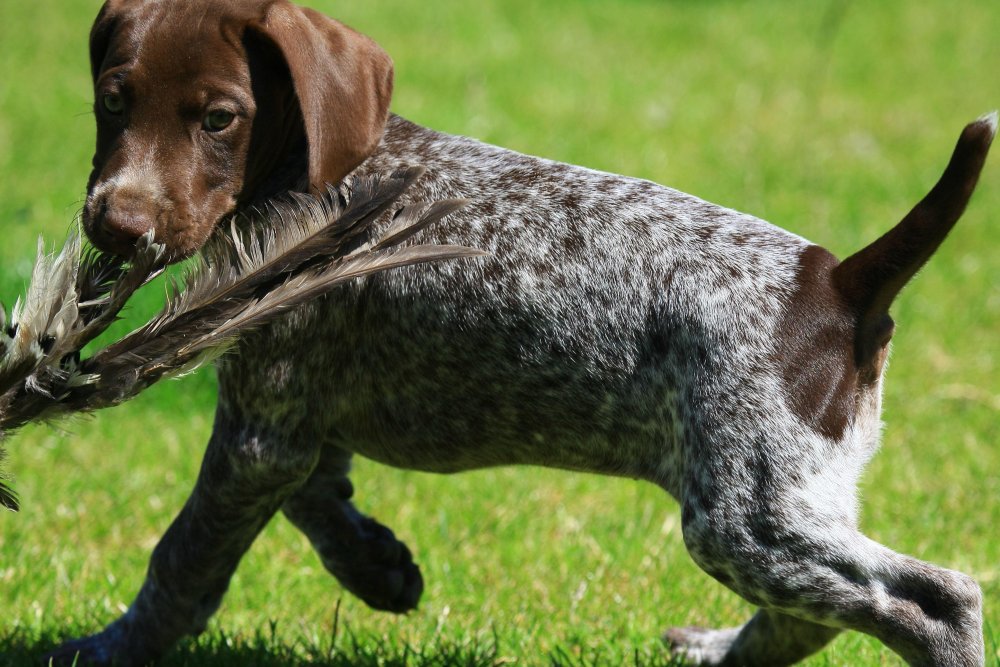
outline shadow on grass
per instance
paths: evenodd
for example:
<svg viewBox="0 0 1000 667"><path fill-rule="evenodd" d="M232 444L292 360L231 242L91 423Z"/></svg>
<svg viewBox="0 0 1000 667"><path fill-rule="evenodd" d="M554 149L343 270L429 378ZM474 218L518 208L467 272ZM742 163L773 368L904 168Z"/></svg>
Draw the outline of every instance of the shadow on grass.
<svg viewBox="0 0 1000 667"><path fill-rule="evenodd" d="M303 640L291 643L283 643L264 633L248 636L228 636L216 630L195 640L184 640L156 663L157 667L293 667L306 665L327 667L368 666L402 667L466 665L473 667L500 665L510 661L502 659L495 647L485 643L442 644L419 650L376 637L344 636L330 648ZM42 658L59 643L54 635L31 637L20 632L0 637L0 663L5 667L40 667L46 664Z"/></svg>
<svg viewBox="0 0 1000 667"><path fill-rule="evenodd" d="M554 667L594 667L632 665L636 667L669 667L682 664L666 657L638 651L628 658L604 653L598 649L575 647L557 647L547 655L527 656L501 650L499 638L495 635L458 641L440 638L423 647L416 647L383 637L345 632L337 637L312 641L301 639L292 643L278 641L273 624L268 631L259 631L251 636L229 636L218 630L181 643L157 663L156 667L301 667L495 667L513 664L548 665ZM52 633L32 636L25 632L17 630L0 636L0 664L4 667L44 667L43 657L58 645L59 639Z"/></svg>

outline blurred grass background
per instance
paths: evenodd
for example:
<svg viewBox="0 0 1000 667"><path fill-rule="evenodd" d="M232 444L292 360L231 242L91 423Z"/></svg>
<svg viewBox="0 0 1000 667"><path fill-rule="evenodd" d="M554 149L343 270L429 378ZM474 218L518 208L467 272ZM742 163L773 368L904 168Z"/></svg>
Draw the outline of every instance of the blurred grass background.
<svg viewBox="0 0 1000 667"><path fill-rule="evenodd" d="M894 224L935 182L964 123L1000 105L1000 4L991 0L848 2L688 0L413 2L402 0L344 3L317 0L311 4L374 37L394 56L397 70L394 110L416 122L538 155L654 180L769 220L846 256ZM187 642L162 664L661 664L666 660L656 637L670 624L735 625L752 609L695 568L683 549L676 505L659 490L634 482L522 468L479 472L447 478L397 471L360 461L355 477L359 505L385 521L414 549L428 583L421 610L402 619L370 612L326 575L304 539L280 519L272 522L241 565L221 611L201 640ZM885 394L885 444L863 480L864 526L869 535L896 549L977 576L986 595L988 664L1000 665L1000 476L1000 283L1000 158L993 155L968 212L939 253L896 303L897 334ZM58 637L95 631L123 611L140 585L150 550L182 504L192 484L212 419L214 382L210 371L153 389L133 403L86 421L26 429L5 443L24 510L0 516L0 664L29 665ZM0 14L0 293L9 306L28 281L38 235L58 245L81 205L94 140L86 40L98 3L92 0L2 1ZM874 640L848 632L808 665L895 665L901 662ZM159 292L151 288L123 329L157 305Z"/></svg>

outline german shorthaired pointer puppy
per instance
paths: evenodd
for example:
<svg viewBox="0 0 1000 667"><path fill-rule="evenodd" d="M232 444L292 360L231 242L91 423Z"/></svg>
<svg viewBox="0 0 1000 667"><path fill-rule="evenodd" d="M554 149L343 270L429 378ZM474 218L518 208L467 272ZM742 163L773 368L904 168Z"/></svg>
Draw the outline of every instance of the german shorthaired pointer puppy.
<svg viewBox="0 0 1000 667"><path fill-rule="evenodd" d="M997 126L995 113L967 126L940 183L893 230L842 263L823 249L768 223L649 182L548 161L425 129L389 113L392 61L374 42L331 19L283 0L108 0L90 35L98 140L84 215L87 232L99 247L127 254L135 238L151 227L177 260L195 252L232 213L289 190L314 190L336 183L348 198L352 177L420 164L429 171L406 196L411 200L466 198L468 206L419 238L489 250L489 258L421 266L379 275L328 297L243 340L238 353L219 363L220 393L215 426L194 491L152 555L146 582L128 611L99 634L61 646L55 660L139 665L157 657L184 635L200 633L219 605L242 554L279 509L308 536L329 572L372 607L400 613L415 608L423 587L420 571L390 530L354 509L348 471L354 453L391 465L439 473L510 464L542 465L644 479L660 486L681 505L684 539L693 559L713 577L761 609L743 627L721 630L673 629L665 635L672 651L700 665L786 665L816 652L845 628L873 634L912 665L971 666L984 664L980 589L971 578L893 552L858 532L855 481L879 443L882 372L894 328L887 311L894 297L943 240L970 197Z"/></svg>

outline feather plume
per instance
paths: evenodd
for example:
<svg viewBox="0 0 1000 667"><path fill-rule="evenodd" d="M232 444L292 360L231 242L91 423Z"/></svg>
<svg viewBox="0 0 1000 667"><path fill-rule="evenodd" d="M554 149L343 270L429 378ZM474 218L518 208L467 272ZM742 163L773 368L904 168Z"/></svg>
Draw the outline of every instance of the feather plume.
<svg viewBox="0 0 1000 667"><path fill-rule="evenodd" d="M129 399L162 378L182 374L211 361L227 351L242 333L264 324L350 280L385 270L425 262L481 256L481 251L456 245L399 245L466 204L463 199L411 204L397 210L390 229L381 239L370 240L371 227L424 171L412 166L383 175L354 180L344 192L332 189L323 197L296 195L285 201L271 203L249 216L237 220L210 242L180 287L173 283L162 311L140 328L81 361L79 351L113 322L132 294L165 269L165 250L148 234L138 241L135 254L128 262L90 250L82 252L79 232L72 233L61 253L53 257L40 252L26 299L15 306L10 327L0 308L0 436L24 424L112 406ZM17 499L0 475L0 505L16 511Z"/></svg>

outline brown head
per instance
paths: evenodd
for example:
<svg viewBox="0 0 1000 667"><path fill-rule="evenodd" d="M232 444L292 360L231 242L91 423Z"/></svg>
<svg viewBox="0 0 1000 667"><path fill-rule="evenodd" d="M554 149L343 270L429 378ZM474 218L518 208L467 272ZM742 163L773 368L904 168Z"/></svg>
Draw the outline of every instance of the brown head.
<svg viewBox="0 0 1000 667"><path fill-rule="evenodd" d="M317 190L344 177L374 151L384 130L392 88L392 64L389 56L370 39L332 19L282 0L107 0L96 19L89 43L94 88L97 143L83 216L86 232L98 247L127 255L138 237L151 229L176 261L198 250L221 220L238 209L288 189Z"/></svg>

